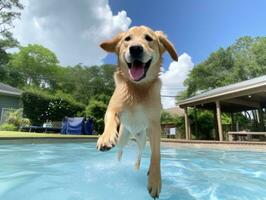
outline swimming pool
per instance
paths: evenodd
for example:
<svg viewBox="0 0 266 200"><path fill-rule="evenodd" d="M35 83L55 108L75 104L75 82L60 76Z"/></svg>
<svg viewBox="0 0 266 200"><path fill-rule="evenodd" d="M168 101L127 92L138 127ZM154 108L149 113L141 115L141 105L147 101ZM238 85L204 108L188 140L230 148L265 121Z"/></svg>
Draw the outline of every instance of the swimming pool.
<svg viewBox="0 0 266 200"><path fill-rule="evenodd" d="M20 144L0 145L0 199L7 200L103 200L146 200L151 199L146 189L146 183L147 179L146 175L149 161L149 148L144 152L140 171L136 172L133 169L135 158L136 149L134 144L129 145L125 150L121 163L116 160L115 149L105 153L97 152L94 143L59 143L57 144ZM188 148L162 148L161 152L162 156L162 174L163 186L160 199L169 200L190 200L194 199L207 200L239 200L237 199L246 200L266 199L266 153L260 152L244 152Z"/></svg>

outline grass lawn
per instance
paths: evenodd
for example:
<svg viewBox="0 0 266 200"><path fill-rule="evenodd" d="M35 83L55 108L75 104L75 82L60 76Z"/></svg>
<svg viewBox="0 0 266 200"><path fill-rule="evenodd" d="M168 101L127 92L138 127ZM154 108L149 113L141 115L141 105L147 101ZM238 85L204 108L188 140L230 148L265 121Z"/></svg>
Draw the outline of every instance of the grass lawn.
<svg viewBox="0 0 266 200"><path fill-rule="evenodd" d="M39 133L27 132L9 131L0 131L0 139L3 138L37 138L96 138L99 136L92 135L94 136L88 135L65 135L49 133Z"/></svg>

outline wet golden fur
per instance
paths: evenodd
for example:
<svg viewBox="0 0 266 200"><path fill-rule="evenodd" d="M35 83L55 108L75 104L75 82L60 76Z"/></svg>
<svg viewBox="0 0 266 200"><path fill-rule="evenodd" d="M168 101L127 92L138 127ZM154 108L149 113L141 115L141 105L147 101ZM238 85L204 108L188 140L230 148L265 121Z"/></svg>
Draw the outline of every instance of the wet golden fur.
<svg viewBox="0 0 266 200"><path fill-rule="evenodd" d="M159 78L159 74L162 60L162 55L165 51L169 52L173 60L177 60L177 55L173 46L163 33L159 31L154 31L147 27L143 26L129 28L128 32L123 32L117 35L111 40L103 42L100 46L106 51L116 53L118 58L118 68L114 75L116 87L107 109L105 117L105 128L103 133L98 140L97 144L97 148L103 151L108 150L117 144L119 149L118 159L121 158L123 148L128 142L130 134L134 135L139 148L138 157L135 167L139 169L141 154L146 142L146 133L149 139L151 150L151 159L148 174L148 190L153 198L158 197L161 190L160 155L160 137L161 133L160 120L161 103L160 94L161 82ZM138 81L131 80L128 70L128 66L125 58L128 51L129 47L137 44L143 46L145 55L152 60L149 68L147 72L146 77ZM147 35L152 38L152 41L147 41ZM130 41L125 40L126 37L131 37Z"/></svg>

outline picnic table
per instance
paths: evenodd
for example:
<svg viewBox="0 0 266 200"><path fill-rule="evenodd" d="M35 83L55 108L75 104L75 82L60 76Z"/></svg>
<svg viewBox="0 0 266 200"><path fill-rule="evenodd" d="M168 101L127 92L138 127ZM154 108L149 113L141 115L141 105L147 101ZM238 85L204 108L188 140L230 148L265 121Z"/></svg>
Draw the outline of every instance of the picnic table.
<svg viewBox="0 0 266 200"><path fill-rule="evenodd" d="M266 136L266 132L257 132L241 131L230 131L228 132L229 140L230 141L238 140L242 141L251 140L253 139L253 136L259 136L264 138L264 140Z"/></svg>

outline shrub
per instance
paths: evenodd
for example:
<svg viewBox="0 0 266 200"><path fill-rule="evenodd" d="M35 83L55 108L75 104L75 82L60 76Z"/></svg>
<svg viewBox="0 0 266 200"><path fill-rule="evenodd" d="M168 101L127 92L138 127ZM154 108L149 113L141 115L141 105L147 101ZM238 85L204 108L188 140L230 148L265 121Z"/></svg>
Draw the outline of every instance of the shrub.
<svg viewBox="0 0 266 200"><path fill-rule="evenodd" d="M89 105L86 108L85 113L86 117L92 117L95 123L94 128L96 132L101 134L103 132L104 128L104 116L107 108L107 104L102 101L95 100L91 100Z"/></svg>
<svg viewBox="0 0 266 200"><path fill-rule="evenodd" d="M215 139L215 137L217 136L213 135L214 125L214 117L212 112L204 110L198 110L197 113L197 119L196 119L194 111L195 112L193 108L190 109L189 110L189 117L192 134L192 136L193 134L195 139L202 139L204 140Z"/></svg>
<svg viewBox="0 0 266 200"><path fill-rule="evenodd" d="M16 131L18 129L14 124L4 123L1 125L0 126L0 130L3 131Z"/></svg>
<svg viewBox="0 0 266 200"><path fill-rule="evenodd" d="M161 112L161 116L160 120L161 124L174 123L175 123L175 119L174 116L172 116L169 112L163 111Z"/></svg>
<svg viewBox="0 0 266 200"><path fill-rule="evenodd" d="M17 130L20 128L18 127L30 125L30 120L26 118L23 118L23 109L16 109L18 110L10 111L11 112L7 113L7 116L4 122L6 122L5 123L1 125L0 130L13 131Z"/></svg>
<svg viewBox="0 0 266 200"><path fill-rule="evenodd" d="M29 126L30 124L30 120L26 118L23 118L23 109L18 109L14 111L9 113L6 121L8 124L12 124L16 127L19 128L21 126Z"/></svg>
<svg viewBox="0 0 266 200"><path fill-rule="evenodd" d="M166 124L170 123L171 124L175 124L176 127L178 131L179 135L180 138L184 138L185 136L185 125L184 118L183 116L173 115L170 113L166 111L162 111L161 114L160 123L162 124Z"/></svg>
<svg viewBox="0 0 266 200"><path fill-rule="evenodd" d="M182 116L177 116L177 115L174 117L176 126L179 131L180 135L181 133L180 138L185 138L185 118Z"/></svg>
<svg viewBox="0 0 266 200"><path fill-rule="evenodd" d="M24 126L22 127L26 126L30 126L30 124L31 124L29 119L27 118L22 118L20 122L20 126Z"/></svg>
<svg viewBox="0 0 266 200"><path fill-rule="evenodd" d="M40 125L44 122L48 120L55 121L61 121L65 116L72 117L76 116L81 113L85 110L85 106L72 98L72 97L61 92L57 92L57 93L53 95L43 91L31 89L22 93L22 99L24 108L24 112L25 116L29 118L32 122L32 123L36 125Z"/></svg>

